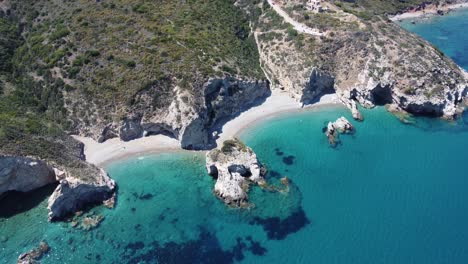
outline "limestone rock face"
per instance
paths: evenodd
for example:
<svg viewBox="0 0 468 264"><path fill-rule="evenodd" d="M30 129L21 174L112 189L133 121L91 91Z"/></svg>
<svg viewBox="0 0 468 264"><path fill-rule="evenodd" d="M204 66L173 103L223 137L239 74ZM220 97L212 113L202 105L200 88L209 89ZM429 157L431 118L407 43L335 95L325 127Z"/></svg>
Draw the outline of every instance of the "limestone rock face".
<svg viewBox="0 0 468 264"><path fill-rule="evenodd" d="M215 194L227 204L234 206L239 206L248 201L247 191L249 183L264 184L265 182L263 177L264 173L264 169L257 159L256 154L237 139L225 141L221 149L215 149L207 153L206 158L206 167L209 174L217 178L214 189Z"/></svg>
<svg viewBox="0 0 468 264"><path fill-rule="evenodd" d="M194 120L186 127L182 129L180 139L182 147L188 149L204 149L213 147L214 140L212 133L221 124L232 118L237 114L249 108L270 95L269 85L267 81L245 80L239 80L232 78L225 78L223 79L212 79L205 85L203 98L205 107L199 112L198 117Z"/></svg>
<svg viewBox="0 0 468 264"><path fill-rule="evenodd" d="M13 191L28 192L54 182L59 182L59 183L49 200L49 220L59 220L70 214L83 209L88 206L106 202L111 205L111 200L107 200L113 197L115 189L115 185L114 181L110 179L104 171L93 165L86 162L84 152L84 145L71 137L58 137L43 151L42 157L30 156L32 155L27 148L22 149L20 148L0 152L0 198L6 191Z"/></svg>
<svg viewBox="0 0 468 264"><path fill-rule="evenodd" d="M110 199L114 199L113 194L115 190L115 183L107 174L104 170L100 170L100 171L92 182L88 182L74 177L62 172L59 184L51 196L48 201L48 217L50 221L59 220L67 216L80 210L89 205L98 204Z"/></svg>
<svg viewBox="0 0 468 264"><path fill-rule="evenodd" d="M325 133L328 138L330 143L332 146L336 146L339 135L344 133L353 132L354 128L352 124L344 117L341 117L334 122L329 122Z"/></svg>
<svg viewBox="0 0 468 264"><path fill-rule="evenodd" d="M120 124L108 124L101 134L115 134L116 127L120 127L118 133L121 139L126 141L153 134L164 134L176 138L181 142L181 146L186 149L207 149L212 148L215 141L212 134L219 124L226 121L270 95L269 82L247 79L238 79L231 77L214 78L201 85L201 94L194 94L180 88L176 87L168 91L167 101L158 100L158 105L154 105L154 96L161 87L155 86L143 91L136 95L134 107L130 112L132 116L127 118ZM113 133L108 130L113 129Z"/></svg>
<svg viewBox="0 0 468 264"><path fill-rule="evenodd" d="M56 181L53 168L43 161L25 157L0 156L0 194L9 191L14 191L27 192L41 187Z"/></svg>
<svg viewBox="0 0 468 264"><path fill-rule="evenodd" d="M129 141L134 139L139 138L143 135L143 130L140 124L140 118L136 117L134 118L129 118L124 121L122 126L120 129L120 138L124 141Z"/></svg>

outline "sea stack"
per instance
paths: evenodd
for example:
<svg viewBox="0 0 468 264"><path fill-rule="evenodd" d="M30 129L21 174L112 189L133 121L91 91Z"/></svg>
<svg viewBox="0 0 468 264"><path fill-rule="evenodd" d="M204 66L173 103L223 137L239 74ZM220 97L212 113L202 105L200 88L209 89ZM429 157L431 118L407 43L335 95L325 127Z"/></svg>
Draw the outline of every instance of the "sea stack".
<svg viewBox="0 0 468 264"><path fill-rule="evenodd" d="M263 177L265 173L265 168L261 165L252 149L246 146L238 139L225 140L221 149L215 149L207 153L206 158L206 166L208 173L216 179L214 190L215 194L227 204L231 206L240 207L247 205L248 197L247 193L249 185L252 183L262 185L266 182Z"/></svg>
<svg viewBox="0 0 468 264"><path fill-rule="evenodd" d="M340 117L334 122L329 122L326 129L325 135L328 137L330 144L334 147L336 146L339 135L340 134L352 132L354 131L354 128L352 124L344 117Z"/></svg>

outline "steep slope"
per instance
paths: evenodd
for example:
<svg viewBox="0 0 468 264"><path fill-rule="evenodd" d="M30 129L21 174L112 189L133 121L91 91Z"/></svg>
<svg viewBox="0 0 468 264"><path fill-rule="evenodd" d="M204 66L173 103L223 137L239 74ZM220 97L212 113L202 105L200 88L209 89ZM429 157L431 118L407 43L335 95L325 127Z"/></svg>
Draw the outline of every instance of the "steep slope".
<svg viewBox="0 0 468 264"><path fill-rule="evenodd" d="M407 32L378 13L371 12L382 3L376 1L358 2L354 4L338 1L333 4L327 1L319 1L324 5L320 12L311 8L307 1L277 1L274 5L279 6L294 19L308 27L320 30L324 35L320 36L296 32L292 25L285 22L266 1L255 6L246 1L238 1L251 15L255 23L255 33L260 52L261 65L275 86L288 91L292 96L305 103L315 100L321 93L328 91L336 91L343 103L353 110L355 118L361 118L356 106L356 102L365 107L388 104L395 110L405 111L416 114L439 116L449 119L456 118L464 106L462 102L468 91L466 73L450 59L430 44L413 34Z"/></svg>
<svg viewBox="0 0 468 264"><path fill-rule="evenodd" d="M26 41L18 50L13 61L15 70L32 77L37 82L48 87L47 82L59 82L56 86L64 100L59 103L65 110L62 119L70 120L65 130L102 141L120 135L122 139L127 140L142 136L144 130L147 134L164 132L181 140L185 148L203 148L208 142L209 127L218 119L237 112L244 106L249 106L256 98L268 95L268 85L263 79L258 63L258 54L246 19L241 11L230 0L208 1L121 1L70 1L65 6L62 1L11 1L16 5L12 12L26 20L23 35ZM238 106L234 109L219 109L219 113L211 113L222 107L220 103L215 106L211 102L225 100ZM204 131L195 135L192 127Z"/></svg>

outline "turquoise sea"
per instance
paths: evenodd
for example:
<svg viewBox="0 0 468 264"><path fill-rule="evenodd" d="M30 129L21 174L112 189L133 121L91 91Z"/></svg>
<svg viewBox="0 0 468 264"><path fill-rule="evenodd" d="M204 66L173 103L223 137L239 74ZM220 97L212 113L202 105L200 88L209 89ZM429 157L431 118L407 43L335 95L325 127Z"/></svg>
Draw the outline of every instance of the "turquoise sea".
<svg viewBox="0 0 468 264"><path fill-rule="evenodd" d="M0 263L15 263L19 254L37 246L41 240L47 240L52 250L42 259L42 263L252 263L468 263L468 113L459 121L452 123L434 119L416 118L413 124L403 124L383 108L364 110L365 122L355 122L356 134L341 136L341 144L332 149L322 131L328 121L344 116L351 120L350 112L340 107L328 107L296 113L289 113L265 120L243 132L241 137L255 152L268 169L267 180L276 185L281 177L288 176L292 183L288 193L269 192L256 187L251 188L250 199L256 206L249 210L229 209L212 194L214 182L207 174L204 167L204 153L186 152L141 156L111 164L106 169L119 185L117 206L112 211L103 207L94 208L90 213L105 216L104 220L98 228L88 231L73 228L70 223L47 223L46 199L54 186L44 188L26 196L17 195L6 198L0 203ZM428 39L439 32L449 39L446 46L435 43L448 54L461 46L462 51L455 58L459 63L468 60L468 44L455 34L463 35L463 23L468 23L468 11L463 11L428 22L406 26Z"/></svg>
<svg viewBox="0 0 468 264"><path fill-rule="evenodd" d="M428 19L410 19L400 22L399 24L408 30L413 32L421 36L441 49L445 54L453 59L457 64L466 69L468 69L468 35L466 31L468 28L468 9L460 9L443 16L435 16Z"/></svg>

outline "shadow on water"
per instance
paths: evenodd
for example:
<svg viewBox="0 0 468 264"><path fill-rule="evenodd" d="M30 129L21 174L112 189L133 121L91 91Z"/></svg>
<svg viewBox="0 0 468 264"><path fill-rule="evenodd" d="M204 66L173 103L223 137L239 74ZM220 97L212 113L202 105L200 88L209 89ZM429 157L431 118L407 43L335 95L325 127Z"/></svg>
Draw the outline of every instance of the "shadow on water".
<svg viewBox="0 0 468 264"><path fill-rule="evenodd" d="M271 240L283 240L289 235L297 232L309 224L310 222L302 208L300 208L295 212L291 214L291 215L284 219L278 217L262 218L255 217L249 224L256 225L261 225L266 233L267 233L267 237Z"/></svg>
<svg viewBox="0 0 468 264"><path fill-rule="evenodd" d="M243 260L245 257L244 252L250 252L254 255L262 256L266 254L267 250L259 242L255 241L249 236L244 238L240 237L236 238L236 243L232 248L225 250L221 247L220 243L216 235L200 227L200 233L197 239L179 243L171 242L161 245L158 241L154 241L145 245L143 242L139 241L127 244L124 249L124 253L120 257L126 263L214 263L232 263Z"/></svg>
<svg viewBox="0 0 468 264"><path fill-rule="evenodd" d="M0 218L8 218L13 216L27 211L37 206L50 196L58 185L59 184L55 183L40 188L30 192L25 193L13 191L8 192L0 198Z"/></svg>

